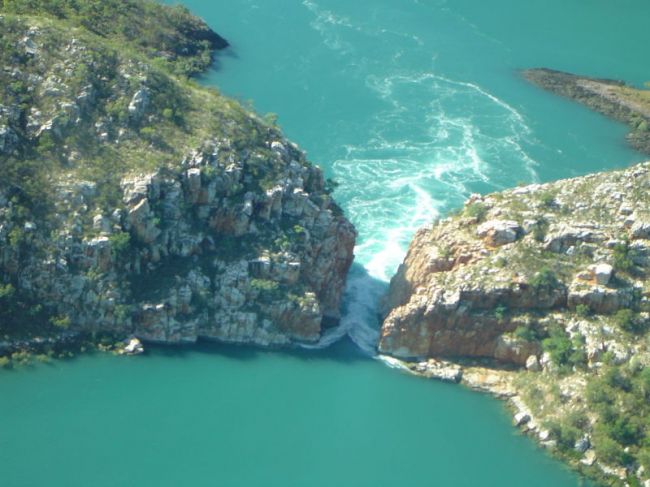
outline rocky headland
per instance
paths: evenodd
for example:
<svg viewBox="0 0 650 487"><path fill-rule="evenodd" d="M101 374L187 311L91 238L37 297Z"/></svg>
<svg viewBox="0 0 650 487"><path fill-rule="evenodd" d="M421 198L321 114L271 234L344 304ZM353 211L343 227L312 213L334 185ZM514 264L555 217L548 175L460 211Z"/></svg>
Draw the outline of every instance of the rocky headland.
<svg viewBox="0 0 650 487"><path fill-rule="evenodd" d="M638 89L628 85L623 81L582 76L546 68L526 69L522 73L525 79L538 86L553 93L563 96L576 101L607 116L624 123L631 127L627 138L632 147L646 154L650 154L650 90L644 89Z"/></svg>
<svg viewBox="0 0 650 487"><path fill-rule="evenodd" d="M608 482L650 482L650 334L650 162L624 170L602 173L546 184L535 184L485 196L473 195L461 211L417 233L386 297L379 351L391 362L419 375L457 382L510 399L516 424L579 468Z"/></svg>
<svg viewBox="0 0 650 487"><path fill-rule="evenodd" d="M134 336L143 340L164 343L191 343L200 338L268 347L317 342L326 326L336 325L343 286L352 261L356 232L330 196L330 184L297 146L287 140L276 126L214 90L200 86L188 77L210 66L215 51L228 43L182 7L164 7L154 2L117 1L101 2L4 2L0 12L0 268L0 354L80 335L118 339Z"/></svg>

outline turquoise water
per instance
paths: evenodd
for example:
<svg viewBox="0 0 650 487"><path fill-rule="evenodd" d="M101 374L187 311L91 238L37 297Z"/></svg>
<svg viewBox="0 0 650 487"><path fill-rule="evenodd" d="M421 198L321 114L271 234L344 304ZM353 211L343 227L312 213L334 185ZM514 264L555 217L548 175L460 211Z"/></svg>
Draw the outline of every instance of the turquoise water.
<svg viewBox="0 0 650 487"><path fill-rule="evenodd" d="M119 358L107 356L88 357L1 375L0 466L3 486L111 487L120 486L276 486L280 487L389 486L576 486L573 476L534 448L531 442L513 431L510 420L498 402L456 386L429 382L400 374L362 356L344 342L325 352L287 354L215 348L185 353L161 350L145 357Z"/></svg>
<svg viewBox="0 0 650 487"><path fill-rule="evenodd" d="M623 78L639 85L650 77L643 63L650 4L639 0L610 1L554 0L515 2L503 0L398 0L350 1L222 0L218 2L184 1L233 44L220 58L218 69L203 80L242 100L251 100L259 111L277 113L284 131L341 184L335 195L361 233L345 302L343 329L358 346L345 339L327 350L276 353L214 346L207 350L153 350L147 357L121 358L94 356L0 374L0 485L5 486L353 486L576 486L579 479L515 432L499 401L460 388L405 376L368 357L375 334L376 301L401 258L414 229L459 205L470 192L488 192L525 182L542 181L621 166L643 159L624 145L625 128L579 106L530 87L517 76L516 69L541 65L599 76Z"/></svg>
<svg viewBox="0 0 650 487"><path fill-rule="evenodd" d="M358 344L368 343L372 333L362 327L375 318L376 301L401 260L414 230L461 204L471 192L490 192L526 182L546 181L630 164L643 158L625 145L626 128L579 105L531 87L516 74L519 69L544 66L597 76L621 78L639 85L650 78L647 68L644 33L650 5L642 0L627 0L621 4L598 0L587 5L581 0L533 0L529 2L465 0L298 0L221 0L217 9L210 2L183 1L231 42L232 49L220 57L219 68L204 79L230 95L251 101L259 111L277 113L281 127L341 185L335 195L360 232L355 270L351 274L346 322Z"/></svg>

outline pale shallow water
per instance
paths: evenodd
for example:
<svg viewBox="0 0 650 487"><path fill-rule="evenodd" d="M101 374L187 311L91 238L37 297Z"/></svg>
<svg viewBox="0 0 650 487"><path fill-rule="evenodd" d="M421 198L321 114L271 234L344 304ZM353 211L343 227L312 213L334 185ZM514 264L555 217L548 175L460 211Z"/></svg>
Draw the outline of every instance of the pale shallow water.
<svg viewBox="0 0 650 487"><path fill-rule="evenodd" d="M346 339L326 350L280 353L216 346L195 350L156 349L147 356L124 359L98 355L0 374L0 486L173 486L177 485L208 486L576 486L580 479L512 429L510 420L499 401L457 387L405 376L371 359L376 332L376 305L416 229L456 207L472 192L490 192L525 182L544 181L630 164L643 158L624 145L625 128L572 103L530 87L515 74L518 68L545 66L592 75L625 79L639 85L650 77L644 64L645 24L650 15L650 5L640 0L619 3L597 0L586 6L583 1L376 0L372 1L314 0L222 0L217 3L196 0L184 2L230 41L233 47L220 57L219 69L202 79L229 95L252 101L260 112L276 112L284 132L341 184L335 195L361 233L344 305L343 327L327 344L348 333L357 346Z"/></svg>

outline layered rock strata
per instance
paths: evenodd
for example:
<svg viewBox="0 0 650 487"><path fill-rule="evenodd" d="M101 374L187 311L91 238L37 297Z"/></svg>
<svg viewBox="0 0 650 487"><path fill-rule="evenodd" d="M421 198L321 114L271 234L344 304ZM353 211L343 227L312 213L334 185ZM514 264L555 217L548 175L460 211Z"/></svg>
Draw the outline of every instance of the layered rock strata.
<svg viewBox="0 0 650 487"><path fill-rule="evenodd" d="M513 333L517 328L543 334L550 316L585 337L588 357L594 360L609 349L617 349L615 334L610 337L601 324L585 325L579 314L609 318L621 309L635 309L646 319L650 306L646 273L650 265L650 213L648 209L650 179L647 162L627 170L593 175L548 184L527 186L485 196L473 195L460 213L419 231L414 238L405 260L392 280L385 304L385 316L379 348L381 352L400 357L478 357L525 365L528 358L541 353L538 342ZM614 352L626 357L634 351Z"/></svg>
<svg viewBox="0 0 650 487"><path fill-rule="evenodd" d="M574 466L609 485L650 485L650 431L647 426L650 405L650 162L624 170L597 174L541 185L532 185L484 196L473 195L460 212L417 232L384 300L384 316L379 347L385 361L414 375L454 382L507 399L513 413L513 423Z"/></svg>

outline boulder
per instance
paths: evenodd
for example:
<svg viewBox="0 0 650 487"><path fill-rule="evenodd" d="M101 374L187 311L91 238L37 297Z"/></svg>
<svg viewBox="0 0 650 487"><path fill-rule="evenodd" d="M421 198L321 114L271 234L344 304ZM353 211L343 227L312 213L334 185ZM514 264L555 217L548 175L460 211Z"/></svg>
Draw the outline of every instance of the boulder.
<svg viewBox="0 0 650 487"><path fill-rule="evenodd" d="M575 451L579 452L580 453L585 453L590 447L591 446L590 441L588 436L584 436L576 441L574 447Z"/></svg>
<svg viewBox="0 0 650 487"><path fill-rule="evenodd" d="M142 344L138 338L132 337L128 341L122 350L122 354L127 355L136 355L144 353L144 348Z"/></svg>
<svg viewBox="0 0 650 487"><path fill-rule="evenodd" d="M480 225L477 229L477 235L485 241L489 245L497 247L500 246L515 242L523 230L517 222L506 220L490 220Z"/></svg>
<svg viewBox="0 0 650 487"><path fill-rule="evenodd" d="M526 412L520 411L514 415L513 422L515 426L519 427L523 425L528 423L531 419L530 415Z"/></svg>
<svg viewBox="0 0 650 487"><path fill-rule="evenodd" d="M415 369L419 374L428 378L432 378L448 382L457 383L461 381L463 373L460 366L445 361L430 359L430 360L416 364Z"/></svg>
<svg viewBox="0 0 650 487"><path fill-rule="evenodd" d="M594 274L597 284L604 286L607 286L613 274L614 270L612 266L606 263L602 263L596 265L593 270Z"/></svg>
<svg viewBox="0 0 650 487"><path fill-rule="evenodd" d="M634 239L650 239L650 222L646 221L636 221L632 226L630 230L631 237Z"/></svg>
<svg viewBox="0 0 650 487"><path fill-rule="evenodd" d="M525 365L527 370L533 372L537 372L541 370L541 366L538 357L535 355L530 355L526 360L526 361Z"/></svg>
<svg viewBox="0 0 650 487"><path fill-rule="evenodd" d="M133 96L128 106L128 111L131 119L137 122L142 118L149 104L150 98L148 89L143 87L138 90Z"/></svg>
<svg viewBox="0 0 650 487"><path fill-rule="evenodd" d="M593 466L596 460L596 454L594 450L592 449L588 449L585 453L584 457L580 460L580 463L587 466Z"/></svg>
<svg viewBox="0 0 650 487"><path fill-rule="evenodd" d="M549 234L545 237L544 244L545 250L557 253L565 253L569 249L577 244L592 243L598 243L604 240L603 234L591 225L570 225L561 223L551 227Z"/></svg>

